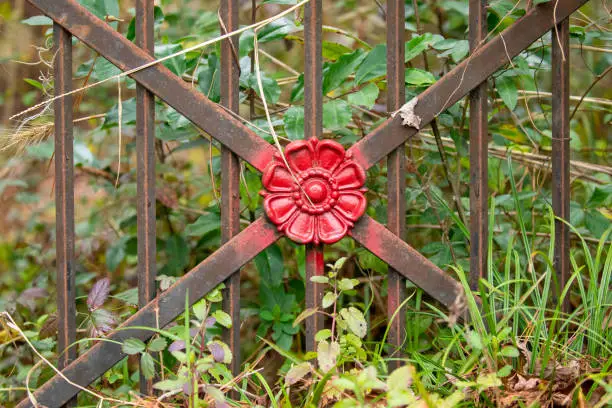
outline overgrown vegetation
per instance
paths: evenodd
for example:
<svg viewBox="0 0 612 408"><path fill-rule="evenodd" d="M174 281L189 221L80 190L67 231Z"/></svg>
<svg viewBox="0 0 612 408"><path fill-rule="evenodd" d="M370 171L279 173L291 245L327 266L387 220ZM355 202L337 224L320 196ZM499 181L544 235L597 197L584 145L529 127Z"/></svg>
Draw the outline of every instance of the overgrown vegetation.
<svg viewBox="0 0 612 408"><path fill-rule="evenodd" d="M321 310L304 309L305 249L283 238L242 269L241 322L233 322L221 309L222 287L217 288L168 327L157 329L149 344L131 338L121 345L128 356L90 387L96 393L81 393L78 406L283 406L539 407L560 406L606 406L612 402L612 322L610 286L612 273L610 131L612 116L608 73L611 65L610 8L594 0L572 16L570 57L572 71L571 174L572 277L566 288L560 288L552 267L554 224L551 205L550 153L551 149L550 34L536 42L489 80L489 165L490 213L489 266L476 294L467 296L470 324L458 321L409 281L405 310L392 318L406 320L405 356L398 369L387 345L386 264L347 238L325 249L326 276L318 278L326 292ZM4 130L0 144L0 200L4 212L0 220L0 310L6 311L0 321L0 405L12 406L55 373L41 357L56 362L55 272L55 228L53 194L53 122L51 107L21 117ZM124 77L75 95L75 155L78 348L81 353L136 311L136 227L135 82ZM156 109L158 291L162 291L220 246L220 146L174 110L157 100ZM469 270L469 218L468 102L463 100L437 116L437 129L425 128L407 144L407 241L467 287L466 274ZM324 0L323 135L349 146L387 119L384 9L378 1ZM261 28L257 33L262 90L252 63L255 35L251 29L241 34L237 53L240 60L241 117L263 139L274 141L262 107L265 100L281 144L304 137L302 8ZM467 56L467 1L416 1L406 1L406 100L422 92ZM51 22L45 16L23 15L22 0L0 5L3 41L16 41L7 32L17 26L36 38L36 49L0 54L7 68L19 60L36 63L35 69L25 68L0 97L6 118L53 95ZM218 2L204 0L156 1L156 57L163 57L219 36ZM219 42L163 62L172 71L216 103L220 101ZM120 71L78 41L74 45L75 86L84 86L116 76ZM135 33L133 2L113 0L81 0L82 4L132 41ZM242 224L246 225L261 214L260 173L243 163L241 175ZM386 222L386 163L381 162L368 171L368 214L382 223ZM490 1L487 22L492 35L504 30L538 2ZM241 324L243 372L234 378L228 368L233 353L221 340L222 330L234 324ZM317 335L317 353L305 353L302 319L316 313L324 313L327 324ZM258 22L298 3L290 0L256 0ZM144 376L155 379L156 397L138 396L139 366ZM243 4L241 23L250 23L250 4ZM569 314L560 307L566 297L571 305ZM482 308L477 308L473 295L482 299Z"/></svg>

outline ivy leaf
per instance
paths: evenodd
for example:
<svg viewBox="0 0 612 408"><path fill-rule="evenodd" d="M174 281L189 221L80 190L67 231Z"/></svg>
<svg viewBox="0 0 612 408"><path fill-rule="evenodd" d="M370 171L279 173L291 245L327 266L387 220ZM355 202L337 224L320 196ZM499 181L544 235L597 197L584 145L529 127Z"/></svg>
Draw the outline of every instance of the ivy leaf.
<svg viewBox="0 0 612 408"><path fill-rule="evenodd" d="M317 359L320 369L324 372L328 372L336 366L337 358L340 352L340 347L339 343L334 341L330 343L326 341L320 341L317 346Z"/></svg>
<svg viewBox="0 0 612 408"><path fill-rule="evenodd" d="M198 87L203 94L212 101L218 103L220 100L220 65L219 60L215 54L210 54L207 59L206 66L199 70L198 77Z"/></svg>
<svg viewBox="0 0 612 408"><path fill-rule="evenodd" d="M432 85L436 80L435 76L427 71L415 68L410 68L405 70L405 82L410 85L417 86Z"/></svg>
<svg viewBox="0 0 612 408"><path fill-rule="evenodd" d="M337 99L323 104L323 127L329 130L337 130L346 127L352 118L352 112L350 107L346 101L339 99Z"/></svg>
<svg viewBox="0 0 612 408"><path fill-rule="evenodd" d="M350 308L345 308L340 311L341 316L347 323L351 331L360 338L364 338L367 333L367 324L364 316L362 312L358 309L354 307L348 307Z"/></svg>
<svg viewBox="0 0 612 408"><path fill-rule="evenodd" d="M382 44L379 44L370 51L361 64L358 69L355 76L355 83L358 85L363 83L386 75L386 45Z"/></svg>
<svg viewBox="0 0 612 408"><path fill-rule="evenodd" d="M366 56L363 50L357 48L354 52L340 56L336 62L330 64L323 73L323 79L322 84L323 90L323 94L326 94L342 85L352 73L354 73L357 68L362 62Z"/></svg>
<svg viewBox="0 0 612 408"><path fill-rule="evenodd" d="M179 55L163 62L163 65L169 69L175 74L180 77L185 73L186 69L186 59L184 53L183 55ZM155 58L161 58L166 57L182 50L181 44L155 44Z"/></svg>
<svg viewBox="0 0 612 408"><path fill-rule="evenodd" d="M105 279L98 280L93 286L88 296L87 301L87 305L90 311L95 310L102 306L108 297L110 289L110 280L107 278L103 278Z"/></svg>
<svg viewBox="0 0 612 408"><path fill-rule="evenodd" d="M509 76L501 76L496 79L495 82L498 94L499 94L503 101L510 111L514 110L517 104L518 96L518 92L513 78Z"/></svg>
<svg viewBox="0 0 612 408"><path fill-rule="evenodd" d="M123 342L122 346L122 350L125 354L132 355L140 353L144 351L146 347L145 343L139 339L135 338L128 338Z"/></svg>
<svg viewBox="0 0 612 408"><path fill-rule="evenodd" d="M149 353L142 353L140 361L140 368L143 375L146 379L150 379L154 377L155 373L155 365L154 361L152 357Z"/></svg>
<svg viewBox="0 0 612 408"><path fill-rule="evenodd" d="M299 140L304 138L304 108L297 106L291 106L285 113L283 117L284 127L286 133L289 139L294 140Z"/></svg>
<svg viewBox="0 0 612 408"><path fill-rule="evenodd" d="M350 94L348 97L348 103L355 105L363 106L368 109L371 109L374 105L379 95L379 88L373 83L368 83L365 87L361 88L358 92Z"/></svg>

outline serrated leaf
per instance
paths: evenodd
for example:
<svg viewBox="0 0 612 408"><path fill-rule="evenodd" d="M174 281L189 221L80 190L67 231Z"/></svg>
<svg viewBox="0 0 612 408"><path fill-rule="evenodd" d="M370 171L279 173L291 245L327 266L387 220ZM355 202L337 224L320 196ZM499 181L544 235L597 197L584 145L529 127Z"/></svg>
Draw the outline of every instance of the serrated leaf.
<svg viewBox="0 0 612 408"><path fill-rule="evenodd" d="M299 381L311 372L312 368L311 364L307 362L305 362L295 365L290 368L285 376L285 383L289 386L293 385Z"/></svg>
<svg viewBox="0 0 612 408"><path fill-rule="evenodd" d="M338 342L334 342L320 341L317 346L317 360L320 368L322 372L327 372L334 368L336 364L338 356L340 352L340 346Z"/></svg>
<svg viewBox="0 0 612 408"><path fill-rule="evenodd" d="M145 343L140 340L136 338L127 338L122 344L122 350L125 354L132 355L140 353L144 351L146 347Z"/></svg>
<svg viewBox="0 0 612 408"><path fill-rule="evenodd" d="M299 140L304 138L304 107L294 106L288 109L285 113L283 117L284 126L285 132L290 140Z"/></svg>
<svg viewBox="0 0 612 408"><path fill-rule="evenodd" d="M90 311L95 310L102 306L108 297L110 289L110 280L107 278L103 278L95 283L92 288L88 295L87 301L87 305Z"/></svg>
<svg viewBox="0 0 612 408"><path fill-rule="evenodd" d="M338 130L346 127L352 118L352 112L350 107L346 101L339 99L323 103L323 127L329 130Z"/></svg>
<svg viewBox="0 0 612 408"><path fill-rule="evenodd" d="M358 92L350 94L348 97L348 103L355 105L363 106L368 109L371 109L374 105L379 95L380 89L373 83L368 83L365 87L361 88Z"/></svg>
<svg viewBox="0 0 612 408"><path fill-rule="evenodd" d="M155 373L155 365L154 361L152 357L149 353L142 353L140 361L140 366L141 372L146 379L150 379L154 377Z"/></svg>
<svg viewBox="0 0 612 408"><path fill-rule="evenodd" d="M165 339L161 337L158 337L149 342L147 349L151 352L159 352L163 351L166 347L167 343Z"/></svg>

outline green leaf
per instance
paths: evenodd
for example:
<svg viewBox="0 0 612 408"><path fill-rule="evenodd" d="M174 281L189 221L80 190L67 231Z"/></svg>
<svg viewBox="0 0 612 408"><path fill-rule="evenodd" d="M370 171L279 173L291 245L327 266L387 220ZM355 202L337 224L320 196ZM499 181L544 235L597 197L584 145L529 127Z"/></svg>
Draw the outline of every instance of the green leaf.
<svg viewBox="0 0 612 408"><path fill-rule="evenodd" d="M163 351L166 347L167 343L165 339L161 337L156 337L156 338L149 342L148 346L147 348L149 352L159 352Z"/></svg>
<svg viewBox="0 0 612 408"><path fill-rule="evenodd" d="M466 339L471 346L473 350L482 350L483 346L481 338L479 334L475 331L469 331L467 334Z"/></svg>
<svg viewBox="0 0 612 408"><path fill-rule="evenodd" d="M505 366L498 370L497 373L497 377L499 377L501 378L509 376L512 372L513 368L512 365L505 365Z"/></svg>
<svg viewBox="0 0 612 408"><path fill-rule="evenodd" d="M100 19L104 20L106 16L120 17L120 14L118 0L80 0L80 3Z"/></svg>
<svg viewBox="0 0 612 408"><path fill-rule="evenodd" d="M293 21L287 18L281 18L268 24L258 32L258 42L264 43L276 40L285 38L288 34L294 32L298 30Z"/></svg>
<svg viewBox="0 0 612 408"><path fill-rule="evenodd" d="M220 224L221 222L219 214L212 212L201 216L193 223L186 226L185 231L186 236L193 236L200 237L205 235L212 231L220 229Z"/></svg>
<svg viewBox="0 0 612 408"><path fill-rule="evenodd" d="M46 16L41 15L37 16L33 16L29 18L20 21L24 24L32 26L43 26L52 25L53 21L48 17Z"/></svg>
<svg viewBox="0 0 612 408"><path fill-rule="evenodd" d="M330 64L323 72L323 81L322 85L324 94L326 94L342 85L350 75L354 73L357 68L365 58L365 54L363 50L357 48L354 52L340 56L336 62Z"/></svg>
<svg viewBox="0 0 612 408"><path fill-rule="evenodd" d="M114 272L125 258L126 252L126 241L125 236L117 241L107 249L105 257L106 261L107 268L110 272Z"/></svg>
<svg viewBox="0 0 612 408"><path fill-rule="evenodd" d="M303 378L312 371L312 367L310 363L304 362L299 364L295 365L290 368L285 376L285 383L289 386L295 384Z"/></svg>
<svg viewBox="0 0 612 408"><path fill-rule="evenodd" d="M410 85L419 86L429 85L433 84L436 80L433 74L427 71L415 68L408 68L405 72L405 82Z"/></svg>
<svg viewBox="0 0 612 408"><path fill-rule="evenodd" d="M326 340L330 338L332 334L330 329L323 329L316 333L315 337L315 341L319 342L322 341Z"/></svg>
<svg viewBox="0 0 612 408"><path fill-rule="evenodd" d="M350 107L346 101L340 99L336 99L323 104L323 127L329 130L337 130L346 127L352 118L352 112Z"/></svg>
<svg viewBox="0 0 612 408"><path fill-rule="evenodd" d="M329 278L324 276L312 276L310 279L311 282L316 283L325 284L329 282Z"/></svg>
<svg viewBox="0 0 612 408"><path fill-rule="evenodd" d="M371 80L385 76L387 67L386 64L386 45L380 43L369 52L357 70L355 77L355 83L358 85Z"/></svg>
<svg viewBox="0 0 612 408"><path fill-rule="evenodd" d="M176 379L177 380L171 380L167 379L156 383L153 386L153 388L166 392L169 391L173 391L177 390L182 389L183 385L184 385L184 381Z"/></svg>
<svg viewBox="0 0 612 408"><path fill-rule="evenodd" d="M348 101L350 104L363 106L367 109L371 109L374 105L379 95L379 88L373 83L368 83L365 87L361 88L358 92L350 94L348 97Z"/></svg>
<svg viewBox="0 0 612 408"><path fill-rule="evenodd" d="M335 61L343 55L352 52L352 49L338 43L326 41L322 41L322 54L324 58L328 60Z"/></svg>
<svg viewBox="0 0 612 408"><path fill-rule="evenodd" d="M114 298L124 302L129 305L136 306L138 305L138 290L137 288L133 288L125 291L112 296Z"/></svg>
<svg viewBox="0 0 612 408"><path fill-rule="evenodd" d="M215 54L210 54L206 60L206 65L199 70L198 77L198 87L202 93L212 101L217 103L220 102L220 79L221 73L219 60Z"/></svg>
<svg viewBox="0 0 612 408"><path fill-rule="evenodd" d="M333 305L336 300L337 296L332 292L327 292L324 296L322 300L322 306L324 309L329 307L329 306Z"/></svg>
<svg viewBox="0 0 612 408"><path fill-rule="evenodd" d="M178 76L182 76L185 72L187 67L186 64L186 59L184 54L172 58L163 62L163 65L167 67L171 71ZM182 50L181 44L155 44L155 57L159 59L176 53Z"/></svg>
<svg viewBox="0 0 612 408"><path fill-rule="evenodd" d="M281 94L281 90L276 80L269 77L264 73L260 71L262 85L263 89L264 95L268 104L276 104L279 100ZM249 73L247 83L248 81L248 87L252 89L261 97L259 86L256 73Z"/></svg>
<svg viewBox="0 0 612 408"><path fill-rule="evenodd" d="M304 138L304 108L297 106L291 106L285 113L283 117L284 127L286 133L289 139L294 140L299 140Z"/></svg>
<svg viewBox="0 0 612 408"><path fill-rule="evenodd" d="M337 358L340 352L340 346L338 342L333 342L329 343L326 341L320 341L317 346L317 358L319 366L322 372L327 372L334 368L336 365Z"/></svg>
<svg viewBox="0 0 612 408"><path fill-rule="evenodd" d="M362 312L358 309L354 307L348 307L350 308L345 308L340 311L341 316L347 323L351 331L360 338L364 338L367 333L367 324L364 316Z"/></svg>
<svg viewBox="0 0 612 408"><path fill-rule="evenodd" d="M514 358L519 357L519 352L517 348L510 346L505 346L507 347L503 347L500 352L502 356L506 357L510 357Z"/></svg>
<svg viewBox="0 0 612 408"><path fill-rule="evenodd" d="M408 365L405 365L401 367L394 370L389 376L387 380L387 385L390 391L396 391L405 390L409 388L412 383L414 372L415 371L413 367Z"/></svg>
<svg viewBox="0 0 612 408"><path fill-rule="evenodd" d="M260 253L255 258L255 263L259 272L262 282L269 287L275 287L281 285L284 277L284 264L281 250L278 245L274 244L269 247Z"/></svg>
<svg viewBox="0 0 612 408"><path fill-rule="evenodd" d="M216 321L218 323L222 326L227 328L231 328L232 326L232 321L230 315L225 312L224 311L219 309L212 313L211 315Z"/></svg>
<svg viewBox="0 0 612 408"><path fill-rule="evenodd" d="M166 240L166 252L168 259L167 266L170 274L175 275L179 274L182 272L189 262L189 246L182 236L178 235L173 235Z"/></svg>
<svg viewBox="0 0 612 408"><path fill-rule="evenodd" d="M338 283L338 289L342 291L345 291L354 289L355 285L358 284L358 280L354 279L342 278Z"/></svg>
<svg viewBox="0 0 612 408"><path fill-rule="evenodd" d="M495 81L497 91L506 106L512 111L516 108L518 97L518 92L513 78L509 76L500 76Z"/></svg>
<svg viewBox="0 0 612 408"><path fill-rule="evenodd" d="M428 46L432 43L434 36L430 33L423 33L425 34L413 36L411 40L405 43L405 62L407 62L419 55L426 50Z"/></svg>
<svg viewBox="0 0 612 408"><path fill-rule="evenodd" d="M197 319L201 321L205 320L207 316L206 314L207 310L207 304L206 299L202 299L194 304L192 308Z"/></svg>
<svg viewBox="0 0 612 408"><path fill-rule="evenodd" d="M155 365L154 361L152 357L149 353L142 353L140 361L140 368L143 375L146 379L152 379L155 374Z"/></svg>
<svg viewBox="0 0 612 408"><path fill-rule="evenodd" d="M125 354L132 355L140 353L144 351L146 347L145 343L140 340L136 338L128 338L123 342L122 346L122 350Z"/></svg>

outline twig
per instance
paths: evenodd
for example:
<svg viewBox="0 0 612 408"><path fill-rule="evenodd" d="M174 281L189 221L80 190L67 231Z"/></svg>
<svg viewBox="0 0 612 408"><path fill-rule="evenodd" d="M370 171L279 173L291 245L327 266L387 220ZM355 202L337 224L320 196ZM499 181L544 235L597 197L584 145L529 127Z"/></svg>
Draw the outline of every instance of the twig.
<svg viewBox="0 0 612 408"><path fill-rule="evenodd" d="M607 75L612 69L612 65L605 70L605 71L598 75L597 75L595 79L589 86L585 91L581 97L577 105L575 106L573 111L569 119L571 121L578 109L578 108L587 95L597 83Z"/></svg>

